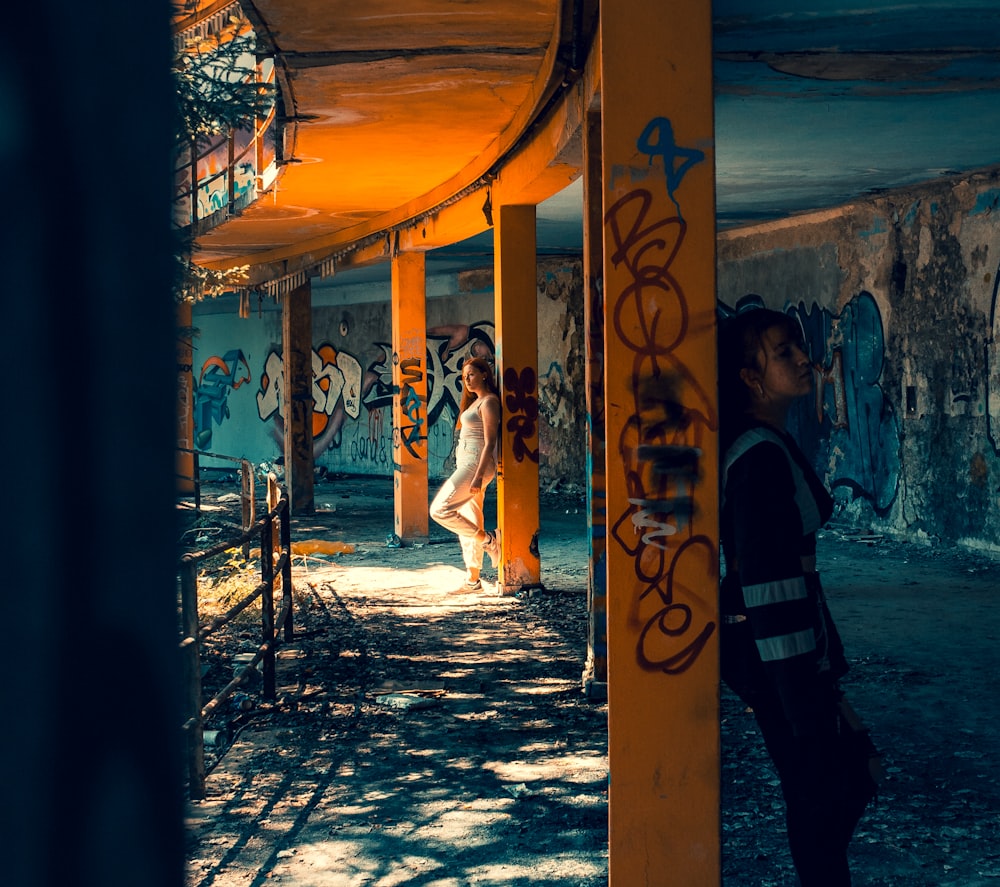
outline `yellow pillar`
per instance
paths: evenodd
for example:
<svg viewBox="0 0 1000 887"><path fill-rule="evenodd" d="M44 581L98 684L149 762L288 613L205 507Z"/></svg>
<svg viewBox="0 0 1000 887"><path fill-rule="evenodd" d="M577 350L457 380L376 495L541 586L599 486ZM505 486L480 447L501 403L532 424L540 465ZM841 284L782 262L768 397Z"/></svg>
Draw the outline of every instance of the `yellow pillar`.
<svg viewBox="0 0 1000 887"><path fill-rule="evenodd" d="M711 4L703 0L602 0L600 14L606 347L605 368L608 595L609 801L610 887L670 885L701 887L720 884L718 666L718 555L714 172Z"/></svg>
<svg viewBox="0 0 1000 887"><path fill-rule="evenodd" d="M425 256L423 252L403 252L392 258L392 317L393 375L394 533L401 539L427 538L428 534L428 480Z"/></svg>
<svg viewBox="0 0 1000 887"><path fill-rule="evenodd" d="M501 463L497 485L498 522L502 530L503 557L499 572L498 588L502 594L512 594L520 589L540 585L538 458L537 324L536 213L534 205L501 205L495 215L496 221L494 237L496 350L502 407L501 440Z"/></svg>

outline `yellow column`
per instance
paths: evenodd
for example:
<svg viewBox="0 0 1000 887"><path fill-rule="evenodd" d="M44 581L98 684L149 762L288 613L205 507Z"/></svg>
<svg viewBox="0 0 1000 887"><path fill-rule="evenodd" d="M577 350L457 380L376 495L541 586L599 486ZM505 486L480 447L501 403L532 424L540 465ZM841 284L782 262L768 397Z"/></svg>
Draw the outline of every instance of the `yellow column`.
<svg viewBox="0 0 1000 887"><path fill-rule="evenodd" d="M600 11L606 348L605 365L608 612L610 887L719 885L718 556L714 172L711 4L700 0L603 0Z"/></svg>
<svg viewBox="0 0 1000 887"><path fill-rule="evenodd" d="M394 533L401 539L427 538L428 534L428 476L426 346L426 296L425 257L423 252L403 252L392 258L392 313L393 381Z"/></svg>
<svg viewBox="0 0 1000 887"><path fill-rule="evenodd" d="M495 307L496 349L502 407L501 438L501 463L497 486L498 522L502 530L503 557L499 572L498 589L504 594L540 584L540 563L538 551L539 514L538 459L536 214L534 205L501 205L495 215Z"/></svg>

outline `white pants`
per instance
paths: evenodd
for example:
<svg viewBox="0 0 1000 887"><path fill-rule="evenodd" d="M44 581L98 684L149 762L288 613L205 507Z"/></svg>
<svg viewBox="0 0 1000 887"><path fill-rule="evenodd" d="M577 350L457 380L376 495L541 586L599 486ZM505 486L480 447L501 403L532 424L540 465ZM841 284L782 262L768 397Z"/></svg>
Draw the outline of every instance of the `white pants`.
<svg viewBox="0 0 1000 887"><path fill-rule="evenodd" d="M482 486L476 494L471 491L470 485L479 463L482 445L472 442L464 442L459 440L456 450L456 469L439 490L430 507L430 517L439 524L458 535L466 568L479 570L482 566L484 540L476 538L484 528L483 506L486 488L495 475L495 471L482 478Z"/></svg>

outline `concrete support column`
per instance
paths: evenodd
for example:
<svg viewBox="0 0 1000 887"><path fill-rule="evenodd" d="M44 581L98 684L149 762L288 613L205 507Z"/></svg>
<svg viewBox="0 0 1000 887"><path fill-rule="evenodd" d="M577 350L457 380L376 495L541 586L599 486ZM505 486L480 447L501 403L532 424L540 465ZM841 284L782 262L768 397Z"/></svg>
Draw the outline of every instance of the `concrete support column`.
<svg viewBox="0 0 1000 887"><path fill-rule="evenodd" d="M608 559L609 837L611 887L674 885L703 887L720 884L718 665L718 552L714 174L711 4L696 0L656 4L641 0L603 0L600 11L604 233L605 369Z"/></svg>
<svg viewBox="0 0 1000 887"><path fill-rule="evenodd" d="M540 563L538 549L539 518L538 451L536 214L534 205L501 205L496 213L495 238L495 308L496 348L502 405L501 444L501 462L497 485L498 522L502 530L503 557L499 572L499 590L504 594L540 584Z"/></svg>
<svg viewBox="0 0 1000 887"><path fill-rule="evenodd" d="M311 283L307 282L284 296L282 303L285 485L293 514L308 514L314 512L314 460L312 422L314 411Z"/></svg>
<svg viewBox="0 0 1000 887"><path fill-rule="evenodd" d="M405 252L392 259L392 314L393 384L394 532L400 539L425 539L428 535L428 478L425 254L421 252Z"/></svg>
<svg viewBox="0 0 1000 887"><path fill-rule="evenodd" d="M584 126L583 226L584 316L586 353L585 376L586 385L588 486L587 495L590 548L588 587L588 653L583 677L584 689L588 696L601 699L607 693L607 598L605 432L604 382L603 225L603 195L601 169L601 120L599 111L587 114Z"/></svg>

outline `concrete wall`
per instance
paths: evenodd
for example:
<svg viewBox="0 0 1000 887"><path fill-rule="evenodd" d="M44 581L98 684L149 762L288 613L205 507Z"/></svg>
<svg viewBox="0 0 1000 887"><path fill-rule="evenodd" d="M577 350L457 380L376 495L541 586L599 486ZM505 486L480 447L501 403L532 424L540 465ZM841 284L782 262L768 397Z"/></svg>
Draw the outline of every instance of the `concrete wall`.
<svg viewBox="0 0 1000 887"><path fill-rule="evenodd" d="M1000 554L1000 316L997 303L1000 254L1000 168L970 176L888 193L836 209L722 233L718 242L718 295L725 308L749 297L797 316L824 378L815 403L807 403L792 418L794 430L838 500L838 522L913 541L946 541ZM316 464L334 473L390 475L392 466L389 284L326 288L314 285ZM265 301L245 320L209 301L194 310L195 427L201 449L268 464L282 454L275 392L280 389L280 307ZM586 482L582 272L579 260L543 260L538 267L540 482L544 488L557 481L582 486ZM492 355L494 345L492 267L428 280L429 444L431 478L443 477L452 467L459 364L470 352Z"/></svg>
<svg viewBox="0 0 1000 887"><path fill-rule="evenodd" d="M942 540L1000 553L1000 356L997 351L1000 317L997 304L1000 257L1000 168L978 174L883 194L835 210L723 233L718 243L718 298L730 308L752 293L769 306L794 314L801 322L814 360L822 365L825 377L816 404L806 404L793 421L816 468L835 492L841 521L914 541Z"/></svg>
<svg viewBox="0 0 1000 887"><path fill-rule="evenodd" d="M314 448L316 466L333 473L392 475L391 305L389 283L334 287L313 283ZM195 446L205 452L245 458L258 465L270 465L282 455L281 414L281 306L267 299L251 305L250 317L240 318L232 301L209 301L194 307L194 373ZM558 479L583 487L585 479L584 435L585 431L582 266L580 261L542 260L538 268L538 376L540 476L546 486ZM433 479L446 475L452 468L461 362L471 354L494 357L493 274L491 268L428 279L427 323L428 361L429 474ZM233 463L203 457L201 465L234 469Z"/></svg>

